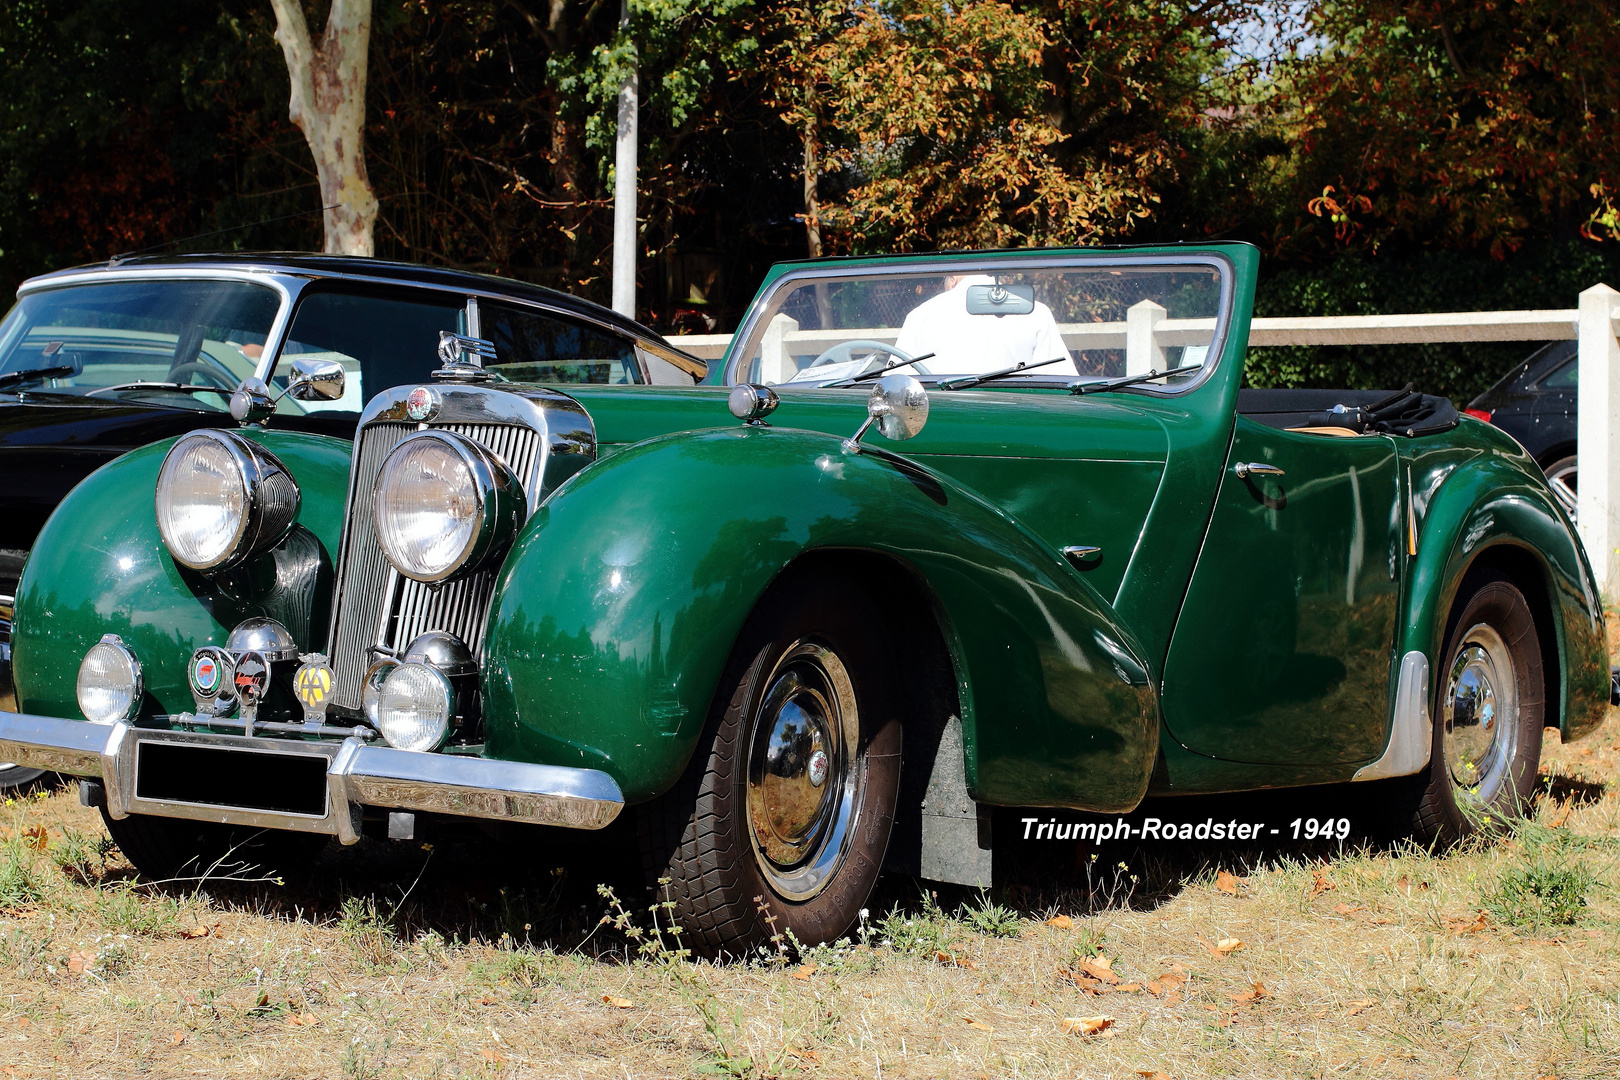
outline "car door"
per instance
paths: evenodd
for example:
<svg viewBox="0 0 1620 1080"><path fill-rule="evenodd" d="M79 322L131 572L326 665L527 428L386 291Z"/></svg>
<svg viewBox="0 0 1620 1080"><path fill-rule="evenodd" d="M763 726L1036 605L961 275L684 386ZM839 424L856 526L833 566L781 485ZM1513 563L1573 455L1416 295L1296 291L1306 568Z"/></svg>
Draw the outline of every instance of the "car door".
<svg viewBox="0 0 1620 1080"><path fill-rule="evenodd" d="M1173 636L1164 672L1162 706L1167 727L1175 740L1196 753L1227 760L1273 764L1353 763L1378 756L1384 735L1401 569L1397 455L1392 437L1377 435L1338 437L1275 429L1239 415L1213 514Z"/></svg>

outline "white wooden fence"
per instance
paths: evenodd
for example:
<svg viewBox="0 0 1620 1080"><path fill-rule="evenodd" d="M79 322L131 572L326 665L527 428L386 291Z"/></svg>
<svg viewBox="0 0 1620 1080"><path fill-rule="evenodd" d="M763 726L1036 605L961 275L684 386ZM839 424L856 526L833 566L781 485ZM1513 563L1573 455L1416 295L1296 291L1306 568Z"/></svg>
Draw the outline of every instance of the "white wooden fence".
<svg viewBox="0 0 1620 1080"><path fill-rule="evenodd" d="M1252 319L1249 346L1360 345L1425 343L1577 340L1579 395L1577 434L1579 445L1578 528L1604 595L1620 601L1620 337L1620 292L1601 283L1582 292L1574 309ZM689 335L672 338L672 343L695 356L712 361L723 357L731 335ZM1115 332L1115 328L1091 327L1086 333ZM807 334L793 326L794 338Z"/></svg>

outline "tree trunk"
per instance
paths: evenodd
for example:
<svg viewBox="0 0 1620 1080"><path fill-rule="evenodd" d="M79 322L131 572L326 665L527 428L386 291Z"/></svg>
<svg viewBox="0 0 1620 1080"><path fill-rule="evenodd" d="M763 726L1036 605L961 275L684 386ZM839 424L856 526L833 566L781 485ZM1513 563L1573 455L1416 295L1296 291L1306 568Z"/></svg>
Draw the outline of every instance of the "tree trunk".
<svg viewBox="0 0 1620 1080"><path fill-rule="evenodd" d="M818 178L819 168L816 137L817 133L816 126L808 124L803 133L803 187L804 213L808 254L810 258L822 258L823 250L819 218Z"/></svg>
<svg viewBox="0 0 1620 1080"><path fill-rule="evenodd" d="M364 159L363 138L371 8L371 0L333 0L319 47L313 44L301 0L270 0L277 22L276 39L282 46L291 82L289 118L303 131L316 165L324 212L325 252L369 256L374 254L374 233L378 204L368 177Z"/></svg>

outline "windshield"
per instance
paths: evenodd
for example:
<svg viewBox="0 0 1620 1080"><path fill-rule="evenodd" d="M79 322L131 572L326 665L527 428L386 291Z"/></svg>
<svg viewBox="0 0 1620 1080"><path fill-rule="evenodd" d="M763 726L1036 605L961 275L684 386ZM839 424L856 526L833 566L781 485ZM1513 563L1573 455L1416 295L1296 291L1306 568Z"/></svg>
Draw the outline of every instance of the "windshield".
<svg viewBox="0 0 1620 1080"><path fill-rule="evenodd" d="M81 285L41 291L23 296L0 325L0 391L9 389L123 398L144 397L183 407L225 411L232 391L253 372L282 301L277 291L257 284L232 281L154 280Z"/></svg>
<svg viewBox="0 0 1620 1080"><path fill-rule="evenodd" d="M1221 270L1211 265L1092 265L1049 268L1012 268L1003 260L982 265L960 264L935 272L865 273L793 278L772 295L738 350L732 381L787 385L824 385L872 372L900 360L917 360L906 369L926 378L987 374L1022 365L1036 368L1023 378L1072 381L1077 377L1098 379L1204 365L1217 334L1222 294ZM1195 371L1165 380L1175 385L1198 375Z"/></svg>

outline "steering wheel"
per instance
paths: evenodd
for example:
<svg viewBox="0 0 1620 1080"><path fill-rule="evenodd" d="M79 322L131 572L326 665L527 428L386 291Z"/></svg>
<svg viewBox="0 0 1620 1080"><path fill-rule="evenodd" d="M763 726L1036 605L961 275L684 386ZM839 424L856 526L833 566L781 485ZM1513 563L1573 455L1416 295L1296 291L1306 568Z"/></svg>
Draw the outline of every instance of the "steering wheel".
<svg viewBox="0 0 1620 1080"><path fill-rule="evenodd" d="M221 381L221 375L216 366L199 361L188 361L172 367L167 374L167 381L173 383L186 382L185 376L196 374L202 375L206 383L230 395L236 388L235 383L228 385Z"/></svg>
<svg viewBox="0 0 1620 1080"><path fill-rule="evenodd" d="M854 361L857 353L866 353L869 357L877 353L885 353L901 361L907 361L912 359L908 353L893 346L882 342L866 339L853 339L830 347L815 358L805 369L829 365L850 363Z"/></svg>

